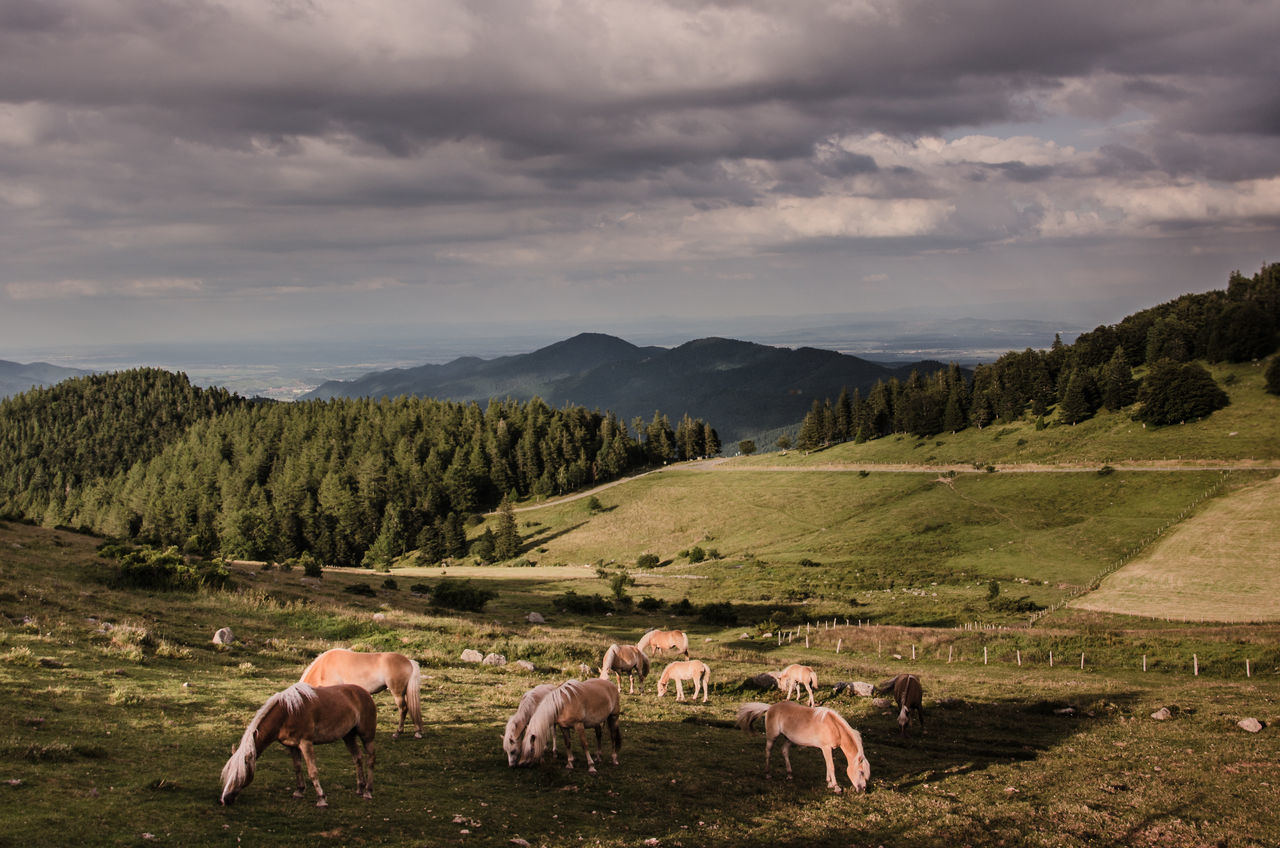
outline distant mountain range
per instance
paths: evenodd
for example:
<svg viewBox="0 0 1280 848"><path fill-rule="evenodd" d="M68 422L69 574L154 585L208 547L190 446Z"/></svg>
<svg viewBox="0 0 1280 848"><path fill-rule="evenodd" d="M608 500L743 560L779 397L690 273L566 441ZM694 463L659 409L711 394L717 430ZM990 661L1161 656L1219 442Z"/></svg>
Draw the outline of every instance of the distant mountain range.
<svg viewBox="0 0 1280 848"><path fill-rule="evenodd" d="M844 387L866 391L878 380L905 379L914 368L928 373L946 366L933 360L886 365L835 352L806 347L792 349L722 338L703 338L672 348L638 346L605 334L584 333L529 353L486 360L468 356L443 364L373 372L352 381L328 381L301 399L414 395L448 400L485 402L493 397L527 400L536 395L552 406L569 404L614 411L627 423L638 416L648 421L658 409L676 423L684 413L716 426L726 449L741 438L752 438L798 424L815 400L834 399Z"/></svg>
<svg viewBox="0 0 1280 848"><path fill-rule="evenodd" d="M52 385L66 379L87 375L93 372L80 369L61 367L42 362L24 364L0 359L0 399L27 391L34 387L40 387Z"/></svg>

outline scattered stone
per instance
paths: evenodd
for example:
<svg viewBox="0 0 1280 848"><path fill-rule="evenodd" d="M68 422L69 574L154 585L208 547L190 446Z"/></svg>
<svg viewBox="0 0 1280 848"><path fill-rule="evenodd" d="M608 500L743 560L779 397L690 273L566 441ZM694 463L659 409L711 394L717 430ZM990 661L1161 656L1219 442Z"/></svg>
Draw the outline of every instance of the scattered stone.
<svg viewBox="0 0 1280 848"><path fill-rule="evenodd" d="M880 709L890 708L894 707L894 701L890 698L873 698L872 703L873 707Z"/></svg>
<svg viewBox="0 0 1280 848"><path fill-rule="evenodd" d="M228 645L234 642L235 638L231 629L227 627L223 627L215 632L212 640L214 644L221 645Z"/></svg>
<svg viewBox="0 0 1280 848"><path fill-rule="evenodd" d="M524 671L532 672L536 669L533 663L527 660L517 660L514 664L516 667Z"/></svg>
<svg viewBox="0 0 1280 848"><path fill-rule="evenodd" d="M373 613L372 619L376 622L381 623L386 621L386 616L383 612Z"/></svg>
<svg viewBox="0 0 1280 848"><path fill-rule="evenodd" d="M746 679L745 684L751 687L764 690L771 690L778 688L778 683L776 675L770 672L765 672Z"/></svg>
<svg viewBox="0 0 1280 848"><path fill-rule="evenodd" d="M496 666L505 666L507 663L505 656L491 652L483 657L482 664Z"/></svg>
<svg viewBox="0 0 1280 848"><path fill-rule="evenodd" d="M771 632L766 632L762 634L761 633L761 638L771 638L775 635Z"/></svg>
<svg viewBox="0 0 1280 848"><path fill-rule="evenodd" d="M468 648L462 651L460 658L463 662L478 663L483 662L484 655L476 650Z"/></svg>
<svg viewBox="0 0 1280 848"><path fill-rule="evenodd" d="M1167 707L1162 707L1162 708L1152 713L1151 718L1158 721L1165 721L1172 718L1172 711Z"/></svg>
<svg viewBox="0 0 1280 848"><path fill-rule="evenodd" d="M542 624L546 623L545 618L539 613L535 611L530 611L526 617L528 622L534 624Z"/></svg>
<svg viewBox="0 0 1280 848"><path fill-rule="evenodd" d="M851 684L855 694L861 697L871 697L874 693L874 685L867 682L856 681Z"/></svg>
<svg viewBox="0 0 1280 848"><path fill-rule="evenodd" d="M517 837L509 840L509 844L516 846L519 848L530 848L530 844L527 840Z"/></svg>
<svg viewBox="0 0 1280 848"><path fill-rule="evenodd" d="M1075 714L1075 708L1069 706L1055 709L1053 711L1054 715L1070 716Z"/></svg>
<svg viewBox="0 0 1280 848"><path fill-rule="evenodd" d="M746 640L751 638L749 633L743 633L739 635L739 639Z"/></svg>
<svg viewBox="0 0 1280 848"><path fill-rule="evenodd" d="M1237 723L1237 726L1246 731L1252 733L1258 733L1263 729L1263 725L1257 719L1250 717L1242 720Z"/></svg>

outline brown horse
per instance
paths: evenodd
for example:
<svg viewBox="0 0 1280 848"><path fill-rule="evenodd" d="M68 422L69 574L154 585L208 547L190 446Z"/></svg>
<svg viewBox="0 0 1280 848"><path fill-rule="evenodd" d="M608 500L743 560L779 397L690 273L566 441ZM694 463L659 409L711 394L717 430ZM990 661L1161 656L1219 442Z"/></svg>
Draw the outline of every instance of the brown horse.
<svg viewBox="0 0 1280 848"><path fill-rule="evenodd" d="M802 686L808 691L808 703L810 707L814 707L814 699L813 690L818 686L816 674L811 667L792 663L777 674L778 688L786 693L786 699L790 700L792 692L795 692L798 701L800 697L800 690Z"/></svg>
<svg viewBox="0 0 1280 848"><path fill-rule="evenodd" d="M611 672L618 677L618 686L620 690L621 672L627 672L629 681L629 694L634 694L634 679L637 674L640 678L641 692L643 694L643 682L650 669L650 659L636 646L615 644L608 648L602 660L600 678L608 680Z"/></svg>
<svg viewBox="0 0 1280 848"><path fill-rule="evenodd" d="M420 700L421 674L419 664L402 654L394 652L358 652L342 649L331 649L321 654L303 672L300 682L320 686L348 683L359 685L372 695L389 688L400 712L399 725L392 738L398 738L404 727L406 715L411 716L416 729L415 738L422 738L422 724Z"/></svg>
<svg viewBox="0 0 1280 848"><path fill-rule="evenodd" d="M680 630L666 630L652 629L644 634L636 644L637 648L643 651L651 650L654 657L665 651L682 654L689 659L687 634Z"/></svg>
<svg viewBox="0 0 1280 848"><path fill-rule="evenodd" d="M541 760L545 749L547 736L554 735L555 726L563 732L567 755L566 768L573 769L572 730L576 729L587 760L589 773L597 773L588 744L584 728L594 728L597 740L597 759L603 759L601 725L608 725L612 746L612 764L617 765L621 739L618 723L620 708L620 696L618 688L608 679L591 679L584 681L570 680L546 694L530 718L521 748L520 765L529 765Z"/></svg>
<svg viewBox="0 0 1280 848"><path fill-rule="evenodd" d="M304 795L303 762L318 796L317 807L327 807L327 801L318 779L313 746L342 739L350 752L356 767L357 789L366 799L370 799L375 755L374 747L377 713L372 697L362 687L346 684L316 688L304 683L297 683L271 697L256 713L246 729L236 750L222 770L223 789L220 803L230 805L242 789L253 780L258 755L275 740L289 749L293 760L297 785L294 796L300 798ZM357 745L357 738L363 744L363 758Z"/></svg>
<svg viewBox="0 0 1280 848"><path fill-rule="evenodd" d="M749 732L755 720L763 715L765 719L766 745L765 777L770 777L770 757L773 744L780 735L783 739L782 755L786 764L787 778L792 779L789 751L792 744L821 748L825 760L827 785L837 794L843 791L836 778L833 753L836 746L841 749L848 763L847 774L855 791L865 792L870 776L870 768L859 732L853 729L839 713L827 707L811 708L787 700L770 705L757 702L743 704L738 710L736 723L739 728Z"/></svg>
<svg viewBox="0 0 1280 848"><path fill-rule="evenodd" d="M692 697L696 700L701 686L703 703L707 703L710 671L708 666L703 662L696 660L669 663L663 671L657 686L657 697L663 697L671 680L675 680L677 692L676 701L684 701L683 681L690 679L693 683L693 692Z"/></svg>
<svg viewBox="0 0 1280 848"><path fill-rule="evenodd" d="M531 717L547 694L556 689L559 684L547 683L532 688L523 695L514 714L508 720L503 736L503 748L507 755L509 766L515 767L519 761L521 746ZM555 737L553 733L552 738L553 754L555 751Z"/></svg>
<svg viewBox="0 0 1280 848"><path fill-rule="evenodd" d="M874 689L875 694L880 695L892 692L899 711L897 719L902 737L907 737L911 710L916 712L922 734L925 728L924 713L922 702L922 687L918 678L911 674L900 674L877 685Z"/></svg>

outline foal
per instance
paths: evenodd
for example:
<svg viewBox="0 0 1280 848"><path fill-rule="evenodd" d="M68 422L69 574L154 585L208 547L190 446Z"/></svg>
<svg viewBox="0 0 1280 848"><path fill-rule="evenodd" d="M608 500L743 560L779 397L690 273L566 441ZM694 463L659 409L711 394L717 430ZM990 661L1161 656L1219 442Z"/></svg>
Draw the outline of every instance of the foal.
<svg viewBox="0 0 1280 848"><path fill-rule="evenodd" d="M701 686L703 703L707 703L709 688L710 669L704 662L696 660L669 663L664 670L658 683L657 690L658 697L664 697L671 680L675 681L677 692L676 701L686 701L683 691L683 681L690 680L694 683L692 697L696 700Z"/></svg>

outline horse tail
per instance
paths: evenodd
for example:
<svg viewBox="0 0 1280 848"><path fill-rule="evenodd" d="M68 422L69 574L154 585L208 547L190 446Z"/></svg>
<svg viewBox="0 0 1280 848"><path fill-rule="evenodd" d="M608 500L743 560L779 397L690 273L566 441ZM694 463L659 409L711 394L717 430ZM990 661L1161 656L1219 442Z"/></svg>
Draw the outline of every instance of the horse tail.
<svg viewBox="0 0 1280 848"><path fill-rule="evenodd" d="M675 647L674 650L679 653L683 653L687 658L689 657L688 648L689 643L687 634L683 631L676 631L680 633L678 643Z"/></svg>
<svg viewBox="0 0 1280 848"><path fill-rule="evenodd" d="M405 699L411 717L419 730L421 726L421 710L420 699L421 671L419 663L414 660L410 660L411 672L406 686Z"/></svg>
<svg viewBox="0 0 1280 848"><path fill-rule="evenodd" d="M649 647L650 643L657 631L657 629L652 629L643 634L642 636L635 645L642 653Z"/></svg>
<svg viewBox="0 0 1280 848"><path fill-rule="evenodd" d="M767 712L771 705L759 702L749 702L741 705L738 710L735 723L738 728L746 732L751 732L753 723Z"/></svg>
<svg viewBox="0 0 1280 848"><path fill-rule="evenodd" d="M701 663L701 677L704 690L704 698L706 692L709 688L710 682L710 671L709 666L705 663Z"/></svg>
<svg viewBox="0 0 1280 848"><path fill-rule="evenodd" d="M899 676L895 676L878 684L873 687L875 694L880 695L892 692Z"/></svg>
<svg viewBox="0 0 1280 848"><path fill-rule="evenodd" d="M643 681L643 679L649 674L650 668L650 659L643 651L639 651L639 673Z"/></svg>

